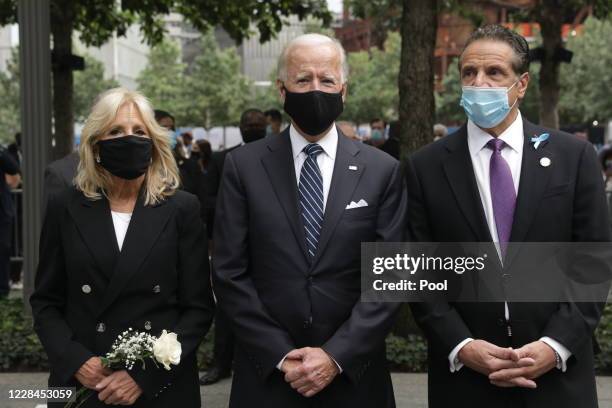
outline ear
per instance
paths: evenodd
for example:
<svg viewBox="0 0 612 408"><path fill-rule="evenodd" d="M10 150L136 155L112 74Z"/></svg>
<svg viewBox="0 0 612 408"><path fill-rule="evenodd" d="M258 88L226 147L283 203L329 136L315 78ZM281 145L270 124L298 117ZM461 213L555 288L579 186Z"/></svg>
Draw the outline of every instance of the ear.
<svg viewBox="0 0 612 408"><path fill-rule="evenodd" d="M346 102L346 100L348 92L348 82L346 83L344 83L342 89L342 96L343 102Z"/></svg>
<svg viewBox="0 0 612 408"><path fill-rule="evenodd" d="M516 86L517 86L518 98L522 100L524 98L528 88L529 80L530 82L530 77L528 72L524 72L526 73L522 74Z"/></svg>
<svg viewBox="0 0 612 408"><path fill-rule="evenodd" d="M282 103L284 104L285 100L285 88L283 82L279 79L277 79L276 82L276 86L279 93L279 97Z"/></svg>

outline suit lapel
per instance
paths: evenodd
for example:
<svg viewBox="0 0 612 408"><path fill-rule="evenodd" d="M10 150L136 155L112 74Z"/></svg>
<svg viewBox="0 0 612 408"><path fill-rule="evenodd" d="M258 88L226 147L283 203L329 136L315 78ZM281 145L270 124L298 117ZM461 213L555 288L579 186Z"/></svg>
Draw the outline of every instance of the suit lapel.
<svg viewBox="0 0 612 408"><path fill-rule="evenodd" d="M300 216L298 202L299 202L294 162L289 135L289 126L277 137L271 138L268 147L270 152L262 158L262 163L269 178L278 199L282 207L297 241L302 251L303 256L308 260L307 250L305 240L305 231Z"/></svg>
<svg viewBox="0 0 612 408"><path fill-rule="evenodd" d="M80 192L77 199L72 202L69 211L82 238L89 250L92 257L102 272L103 276L107 281L111 279L119 252L113 226L108 200L104 197L97 200L91 200L87 198Z"/></svg>
<svg viewBox="0 0 612 408"><path fill-rule="evenodd" d="M555 163L552 153L548 148L548 141L544 142L536 150L530 140L532 136L536 136L540 133L538 128L524 119L524 143L518 194L510 240L512 242L523 242L526 237L533 220L534 215L548 184L552 169ZM513 258L516 254L515 251L510 250L507 255L506 264L509 266ZM548 167L541 166L540 161L544 158L549 158L552 164Z"/></svg>
<svg viewBox="0 0 612 408"><path fill-rule="evenodd" d="M460 208L475 236L477 242L491 242L492 240L487 224L480 196L476 182L475 176L467 141L467 127L465 124L455 135L449 136L446 147L449 152L449 156L443 165L449 184Z"/></svg>
<svg viewBox="0 0 612 408"><path fill-rule="evenodd" d="M346 207L350 202L354 191L365 169L365 164L357 159L359 149L356 144L347 138L338 129L338 146L334 166L333 174L325 210L322 229L317 251L312 265L313 269L322 256L337 224L344 212ZM350 171L349 166L358 168Z"/></svg>
<svg viewBox="0 0 612 408"><path fill-rule="evenodd" d="M164 201L154 206L144 206L144 199L141 195L137 201L123 244L122 249L117 260L114 273L98 310L98 316L102 314L115 300L129 281L139 269L151 250L160 234L164 229L175 207L169 205ZM117 239L113 237L113 243Z"/></svg>

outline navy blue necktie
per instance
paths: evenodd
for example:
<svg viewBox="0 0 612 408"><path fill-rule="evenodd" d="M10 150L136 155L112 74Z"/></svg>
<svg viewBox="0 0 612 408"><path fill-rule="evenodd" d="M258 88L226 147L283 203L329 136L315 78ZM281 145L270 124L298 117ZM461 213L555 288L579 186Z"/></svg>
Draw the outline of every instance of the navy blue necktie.
<svg viewBox="0 0 612 408"><path fill-rule="evenodd" d="M317 155L324 151L322 147L314 142L306 146L303 150L307 157L301 169L298 190L299 188L299 195L302 218L304 225L306 236L307 249L311 258L315 256L320 236L323 220L324 210L323 181L321 173L317 163Z"/></svg>

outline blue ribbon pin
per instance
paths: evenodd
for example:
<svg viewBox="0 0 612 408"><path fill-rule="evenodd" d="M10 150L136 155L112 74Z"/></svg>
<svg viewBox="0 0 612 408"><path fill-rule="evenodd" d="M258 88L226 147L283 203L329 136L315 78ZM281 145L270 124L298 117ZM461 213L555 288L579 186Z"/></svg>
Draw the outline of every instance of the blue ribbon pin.
<svg viewBox="0 0 612 408"><path fill-rule="evenodd" d="M534 143L534 149L537 149L542 142L546 141L550 137L549 133L544 133L536 137L532 137L531 140L532 143Z"/></svg>

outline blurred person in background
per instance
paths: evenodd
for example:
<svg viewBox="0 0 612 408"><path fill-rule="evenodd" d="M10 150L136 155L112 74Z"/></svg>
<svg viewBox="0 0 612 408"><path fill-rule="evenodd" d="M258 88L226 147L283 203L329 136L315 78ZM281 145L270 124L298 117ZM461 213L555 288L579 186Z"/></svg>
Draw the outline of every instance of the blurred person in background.
<svg viewBox="0 0 612 408"><path fill-rule="evenodd" d="M360 139L357 133L356 127L351 122L347 121L337 121L336 125L345 137L347 137L350 139L359 141Z"/></svg>
<svg viewBox="0 0 612 408"><path fill-rule="evenodd" d="M214 219L216 197L220 187L226 157L228 153L237 149L244 145L262 139L266 136L267 119L264 113L258 109L248 109L242 113L239 126L243 143L228 149L213 154L210 166L211 193L210 194L212 207L207 219ZM201 385L213 384L224 378L231 376L234 346L234 336L226 315L217 308L215 318L213 360L210 368L200 380ZM209 228L213 231L215 225L211 224ZM213 242L213 246L218 243Z"/></svg>
<svg viewBox="0 0 612 408"><path fill-rule="evenodd" d="M10 291L9 279L12 242L13 224L15 216L15 208L11 190L17 187L21 180L19 173L20 169L18 163L13 156L6 148L0 146L0 299L7 297Z"/></svg>
<svg viewBox="0 0 612 408"><path fill-rule="evenodd" d="M282 115L280 111L276 109L270 109L265 112L267 122L266 133L266 137L274 136L278 136L282 131Z"/></svg>
<svg viewBox="0 0 612 408"><path fill-rule="evenodd" d="M439 123L434 125L433 130L433 140L434 142L448 135L448 130L446 126L442 124Z"/></svg>
<svg viewBox="0 0 612 408"><path fill-rule="evenodd" d="M386 129L386 125L385 121L379 118L375 118L370 121L370 136L368 140L368 144L376 147L380 147L385 143L386 139L385 131Z"/></svg>

